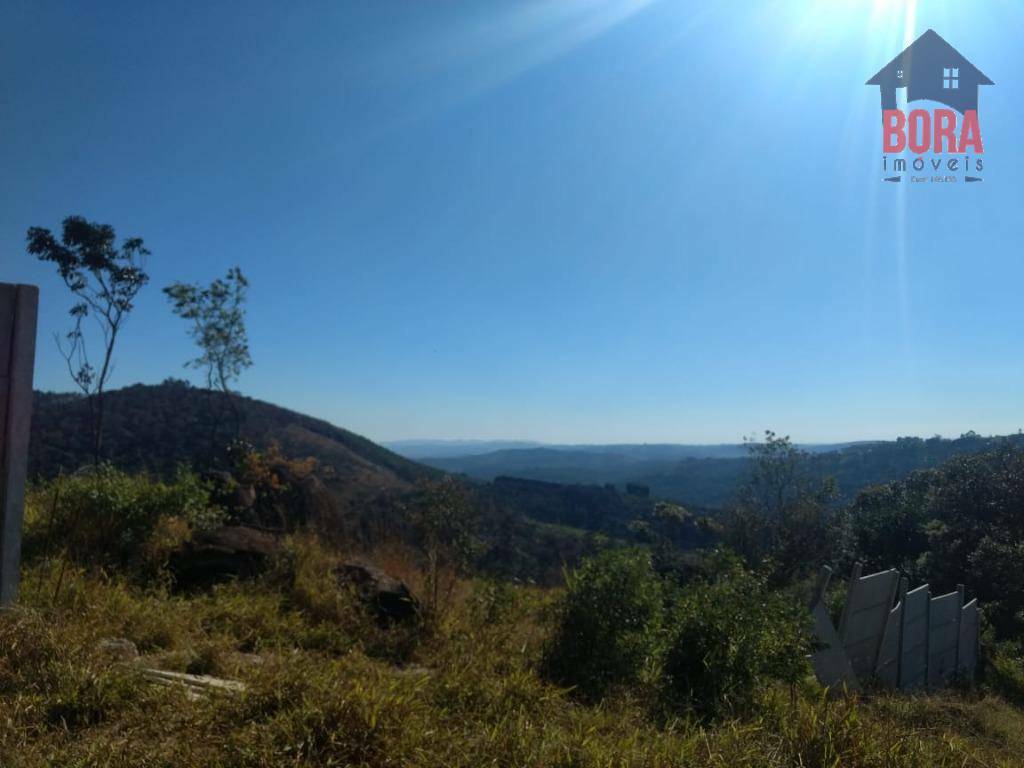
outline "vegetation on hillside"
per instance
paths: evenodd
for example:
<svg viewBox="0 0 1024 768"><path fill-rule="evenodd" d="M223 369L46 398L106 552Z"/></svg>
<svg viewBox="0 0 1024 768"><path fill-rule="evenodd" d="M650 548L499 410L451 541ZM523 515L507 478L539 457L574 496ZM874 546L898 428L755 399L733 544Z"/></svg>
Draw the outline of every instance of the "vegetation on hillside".
<svg viewBox="0 0 1024 768"><path fill-rule="evenodd" d="M38 557L27 568L22 606L0 618L0 753L18 766L91 765L269 766L273 765L430 766L717 766L1013 766L1024 748L1021 712L993 695L827 700L811 682L803 680L792 690L763 681L744 714L702 724L686 715L687 707L653 712L651 703L627 690L589 703L544 677L541 663L559 593L482 581L459 581L457 600L432 634L410 639L370 622L357 602L328 579L332 557L309 539L293 542L294 558L258 582L226 584L202 595L177 596L158 583L142 585L77 565L64 574L65 587L55 600L56 561ZM148 683L131 663L117 663L106 655L101 642L113 636L134 642L146 663L177 671L230 677L246 683L245 693L191 698L182 689ZM402 558L389 561L415 584L421 584Z"/></svg>
<svg viewBox="0 0 1024 768"><path fill-rule="evenodd" d="M984 606L985 615L999 639L1024 638L1024 450L1004 448L982 454L955 457L941 467L912 474L907 480L864 489L843 516L843 526L850 534L849 550L869 567L897 567L916 583L929 582L941 590L950 590L964 582Z"/></svg>
<svg viewBox="0 0 1024 768"><path fill-rule="evenodd" d="M642 541L631 524L650 515L655 501L645 496L602 487L570 486L507 479L473 488L472 500L487 546L475 553L476 564L493 575L548 584L560 581L563 564L577 564L583 555L594 552L604 539ZM362 437L318 420L250 398L239 398L245 415L241 430L242 440L264 451L275 446L282 455L308 457L316 461L317 476L336 503L332 535L369 544L385 540L405 529L405 514L423 482L440 478L440 472L399 457ZM159 386L137 385L107 392L108 408L105 451L113 465L128 472L140 472L170 482L183 468L201 472L210 466L210 437L220 423L221 394L170 379ZM91 461L88 442L80 428L88 413L83 397L37 392L30 449L30 475L38 480L70 474ZM676 545L692 547L708 544L716 537L696 509L672 535ZM227 452L218 451L220 470L235 471L234 461Z"/></svg>
<svg viewBox="0 0 1024 768"><path fill-rule="evenodd" d="M750 456L734 455L737 449L729 446L719 452L725 455L708 457L675 457L667 447L662 452L651 446L609 447L601 450L534 448L497 451L491 454L423 460L430 465L486 482L502 475L553 483L602 485L610 482L623 489L629 481L647 486L654 496L675 501L689 507L720 509L734 501L736 492L750 472ZM1024 436L985 437L969 432L955 439L902 437L894 441L872 441L823 450L807 451L806 467L809 477L819 482L831 477L836 482L836 502L850 502L862 487L902 479L912 471L937 467L954 456L985 452L1004 446L1024 447ZM687 446L675 446L681 453Z"/></svg>
<svg viewBox="0 0 1024 768"><path fill-rule="evenodd" d="M690 459L659 464L632 462L627 476L579 486L508 477L475 486L416 464L341 428L233 393L230 385L250 362L242 312L246 281L238 269L206 288L177 283L166 290L199 346L209 389L177 381L107 392L84 358L72 372L84 395L38 394L34 419L22 602L0 616L0 763L17 765L672 766L1011 766L1024 749L1024 531L1018 512L1024 499L1024 456L1015 439L903 440L810 455L770 432L744 459ZM914 698L874 691L869 698L829 695L810 676L806 587L821 564L846 569L855 559L945 588L964 581L987 609L981 686ZM140 288L146 276L132 271L141 240L113 251L113 230L70 220L82 243L37 231L37 253L58 264L75 294L100 270ZM153 682L150 669L231 678L237 685L205 692ZM82 350L80 318L103 307L100 295L73 310L72 350ZM389 614L355 572L386 586L403 610ZM134 294L129 292L108 330L105 361ZM664 497L724 507L720 516L665 501ZM225 404L234 414L234 442L219 436ZM237 555L236 568L187 569L189 559L216 564ZM848 504L854 490L885 479L897 482L866 489ZM599 471L602 460L587 458L587 471Z"/></svg>
<svg viewBox="0 0 1024 768"><path fill-rule="evenodd" d="M823 565L834 559L836 554L834 529L828 508L835 496L835 482L830 478L820 481L813 478L809 465L810 456L792 445L788 437L780 437L768 431L763 442L750 444L750 475L737 493L735 502L728 508L725 523L725 539L749 565L765 571L777 585L810 577Z"/></svg>
<svg viewBox="0 0 1024 768"><path fill-rule="evenodd" d="M778 567L792 531L780 526L758 558L744 559L724 548L688 560L667 533L686 516L678 507L659 507L634 527L650 538L646 546L623 549L608 539L591 541L597 554L569 573L566 587L546 589L472 575L466 559L478 534L457 486L440 486L418 498L427 508L407 507L405 522L419 538L378 542L364 555L403 579L420 599L419 621L381 624L359 593L338 580L336 566L353 550L316 535L314 526L297 526L280 553L253 581L229 581L204 591L176 592L166 553L232 517L207 481L184 470L168 480L106 468L35 485L29 498L22 602L0 617L0 756L13 765L107 765L260 766L284 765L535 766L1014 766L1024 750L1024 669L1019 636L999 626L1000 643L986 642L984 680L976 690L913 696L827 697L807 671L808 640L801 575L784 580ZM961 541L974 530L999 539L1012 523L1010 511L1024 482L1016 453L957 463L915 478L920 498L961 505L943 518L943 531L924 521L926 555L945 561L931 543ZM191 697L179 687L153 684L140 666L237 679L246 690ZM807 557L868 556L875 538L852 526L842 549ZM761 491L775 486L777 463L793 457L785 440L762 456ZM239 478L267 478L267 493L285 493L267 474L262 454L247 453ZM818 498L815 485L798 487L789 501L795 510ZM123 639L137 647L142 662L110 657ZM766 505L753 510L768 525L780 508ZM890 530L878 504L870 530ZM1003 587L1019 597L1023 571ZM917 513L894 507L895 525ZM440 583L445 599L429 599ZM853 525L843 515L828 524Z"/></svg>
<svg viewBox="0 0 1024 768"><path fill-rule="evenodd" d="M463 583L459 602L441 633L419 644L406 665L394 665L386 648L370 641L373 624L362 625L357 608L301 579L294 587L230 584L202 597L178 598L159 588L143 589L74 569L59 602L51 602L52 571L38 562L27 571L23 607L0 617L0 752L12 766L262 766L307 765L460 767L496 766L730 766L916 766L1015 766L1024 748L1022 712L992 695L826 700L811 685L799 685L794 699L786 689L765 689L753 713L704 726L681 717L661 722L628 695L588 705L537 675L537 665L550 595L519 587L497 593L488 584ZM145 682L132 666L113 663L97 645L110 636L133 639L146 661L172 669L229 676L247 684L245 693L190 699L183 690Z"/></svg>
<svg viewBox="0 0 1024 768"><path fill-rule="evenodd" d="M180 380L170 379L159 385L139 384L108 392L105 458L126 471L144 471L171 478L181 464L194 465L205 456L210 431L218 414L218 395ZM375 484L381 489L411 484L422 478L438 476L439 472L402 458L363 437L314 418L252 398L239 397L245 415L240 438L264 448L275 442L290 456L310 456L334 468L339 477L349 479L357 486L362 479ZM88 431L81 432L89 411L84 398L74 394L36 393L33 411L29 474L34 477L51 478L62 472L72 472L89 460Z"/></svg>

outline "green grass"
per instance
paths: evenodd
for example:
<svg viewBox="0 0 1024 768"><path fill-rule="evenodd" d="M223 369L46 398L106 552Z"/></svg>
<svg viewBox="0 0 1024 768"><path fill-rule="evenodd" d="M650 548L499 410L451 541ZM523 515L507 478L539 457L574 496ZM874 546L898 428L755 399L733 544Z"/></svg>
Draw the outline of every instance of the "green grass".
<svg viewBox="0 0 1024 768"><path fill-rule="evenodd" d="M944 767L1021 766L1024 753L1024 712L996 696L979 692L912 697L882 695L869 699L828 700L814 684L766 690L751 716L706 727L685 719L667 721L652 715L645 701L624 696L588 706L543 680L537 672L556 593L523 587L463 583L448 616L428 633L382 631L324 577L330 557L308 542L297 547L293 581L271 574L263 583L228 585L204 595L184 597L69 567L59 597L53 598L59 565L42 561L26 569L21 606L0 616L0 766L453 766L705 767L784 766ZM113 663L96 648L101 638L130 638L153 665L242 679L247 692L191 701L179 690L146 683L132 667Z"/></svg>

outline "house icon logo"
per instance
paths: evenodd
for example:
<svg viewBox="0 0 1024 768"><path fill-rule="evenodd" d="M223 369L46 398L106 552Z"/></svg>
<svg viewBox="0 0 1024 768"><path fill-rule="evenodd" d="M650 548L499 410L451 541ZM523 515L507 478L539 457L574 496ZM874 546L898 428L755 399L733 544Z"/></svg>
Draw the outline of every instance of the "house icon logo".
<svg viewBox="0 0 1024 768"><path fill-rule="evenodd" d="M908 171L908 158L913 172L908 178L912 183L960 181L971 182L981 181L984 149L978 116L980 86L993 85L993 81L930 28L868 81L866 85L879 86L883 119L883 168L886 173ZM904 88L906 105L920 101L943 105L932 110L918 108L906 113L899 107L898 92ZM885 177L887 182L901 182L903 175ZM906 157L907 150L916 157Z"/></svg>

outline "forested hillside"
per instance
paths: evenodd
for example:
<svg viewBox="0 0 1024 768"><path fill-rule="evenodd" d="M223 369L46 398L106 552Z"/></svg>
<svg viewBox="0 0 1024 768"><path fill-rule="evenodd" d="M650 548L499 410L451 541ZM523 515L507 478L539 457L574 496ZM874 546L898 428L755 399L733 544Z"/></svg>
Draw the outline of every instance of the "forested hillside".
<svg viewBox="0 0 1024 768"><path fill-rule="evenodd" d="M179 464L200 465L234 435L234 428L219 395L181 381L169 380L160 385L135 385L107 392L103 458L128 471L146 470L164 478L172 475ZM251 398L238 396L238 408L241 415L239 437L261 448L275 442L286 456L314 458L329 471L328 479L338 494L346 498L383 492L409 490L417 480L438 476L440 472L408 460L358 435L318 419ZM61 472L71 472L91 460L88 402L83 397L68 394L36 393L30 445L30 477L52 477Z"/></svg>
<svg viewBox="0 0 1024 768"><path fill-rule="evenodd" d="M627 451L621 446L607 446L605 451L546 448L500 451L475 456L423 459L430 466L488 481L502 475L559 483L615 484L622 487L632 482L649 487L651 494L690 506L721 508L733 500L735 492L749 472L749 457L739 454L742 446L736 446L732 455L725 457L688 457L670 460L647 452ZM983 437L970 433L955 439L906 437L893 441L855 443L831 450L806 449L809 473L818 478L835 477L839 501L850 501L862 487L904 478L912 471L936 467L956 455L973 454L1008 445L1024 445L1023 436Z"/></svg>
<svg viewBox="0 0 1024 768"><path fill-rule="evenodd" d="M594 550L596 534L621 542L638 540L630 524L651 514L654 500L601 486L500 479L490 483L472 483L468 489L477 515L483 547L478 554L479 565L490 573L548 584L561 580L562 568ZM361 546L392 538L409 537L406 522L408 506L426 481L442 478L442 472L404 458L356 434L314 418L258 400L239 396L240 437L262 450L274 444L287 459L315 459L317 480L330 495L330 525L335 535ZM182 466L201 471L223 466L223 444L232 436L232 426L219 395L174 379L159 385L135 385L107 393L104 459L127 472L146 472L160 478L171 479ZM77 395L36 393L30 448L30 476L50 480L61 472L70 473L92 462L87 400ZM709 538L695 529L679 535L695 543Z"/></svg>

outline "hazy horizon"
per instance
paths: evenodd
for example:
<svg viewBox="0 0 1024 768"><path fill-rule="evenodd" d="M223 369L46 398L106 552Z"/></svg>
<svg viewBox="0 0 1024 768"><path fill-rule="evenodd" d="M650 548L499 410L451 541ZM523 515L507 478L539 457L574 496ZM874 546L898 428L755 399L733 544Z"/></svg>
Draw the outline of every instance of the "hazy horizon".
<svg viewBox="0 0 1024 768"><path fill-rule="evenodd" d="M733 440L710 440L706 441L629 439L619 440L563 441L501 436L491 437L448 437L426 436L389 438L359 433L386 447L404 444L448 444L452 445L497 444L519 445L525 447L597 447L623 445L636 446L731 446L742 445L746 440L758 441L764 436L764 430L750 432ZM807 447L893 441L899 438L914 437L925 439L937 436L944 439L955 439L973 431L981 437L1000 437L1019 433L1019 428L1005 431L987 432L969 429L947 433L928 431L914 434L908 433L882 437L864 437L852 439L832 439L804 440L783 430L772 430L779 435L791 438L795 444ZM302 405L291 405L263 398L257 398L274 405L327 421L335 426L358 432L345 423L335 421L314 411L303 410ZM50 390L35 387L36 392L60 395L82 396L80 392L72 391L66 387ZM164 382L133 382L123 386L156 386ZM242 396L257 397L251 393L242 391ZM167 377L184 381L189 379L182 377ZM188 382L194 386L201 388L200 384Z"/></svg>

